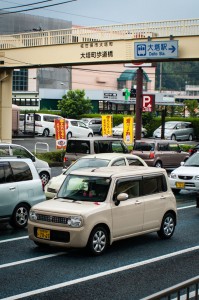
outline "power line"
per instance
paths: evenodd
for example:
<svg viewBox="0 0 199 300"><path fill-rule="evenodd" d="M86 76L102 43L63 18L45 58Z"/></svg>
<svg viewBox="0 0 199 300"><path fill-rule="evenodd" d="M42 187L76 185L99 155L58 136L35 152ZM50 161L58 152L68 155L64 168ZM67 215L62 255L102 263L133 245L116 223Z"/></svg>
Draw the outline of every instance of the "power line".
<svg viewBox="0 0 199 300"><path fill-rule="evenodd" d="M41 3L53 1L54 0L45 0L43 1L42 1L34 3L29 4L21 5L10 7L3 8L3 10L11 9L16 8L28 6L40 4Z"/></svg>
<svg viewBox="0 0 199 300"><path fill-rule="evenodd" d="M43 8L55 6L64 4L76 1L78 0L69 0L67 1L66 1L58 3L45 6L41 6L39 7L33 8L22 10L11 12L0 13L0 16L3 15L11 14L16 13L28 11L41 9Z"/></svg>

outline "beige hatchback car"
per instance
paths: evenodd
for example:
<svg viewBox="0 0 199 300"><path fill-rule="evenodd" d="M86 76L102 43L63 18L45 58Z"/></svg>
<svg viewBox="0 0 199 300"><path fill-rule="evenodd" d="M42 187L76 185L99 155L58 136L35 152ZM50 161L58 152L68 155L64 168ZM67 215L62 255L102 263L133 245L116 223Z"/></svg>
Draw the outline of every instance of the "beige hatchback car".
<svg viewBox="0 0 199 300"><path fill-rule="evenodd" d="M165 169L150 168L142 166L129 167L110 167L93 169L76 170L72 172L67 176L58 193L57 197L34 206L31 210L29 216L28 227L29 237L39 246L49 245L58 246L69 248L73 247L78 248L87 247L90 252L94 255L101 255L114 241L152 232L157 232L160 238L167 239L173 235L175 229L177 216L176 204L176 200L169 185L167 175Z"/></svg>

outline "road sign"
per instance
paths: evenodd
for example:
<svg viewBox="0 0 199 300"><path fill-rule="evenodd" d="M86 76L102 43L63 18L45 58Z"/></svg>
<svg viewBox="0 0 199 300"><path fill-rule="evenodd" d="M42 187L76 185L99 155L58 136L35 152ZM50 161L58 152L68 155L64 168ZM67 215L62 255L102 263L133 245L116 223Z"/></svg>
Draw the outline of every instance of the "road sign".
<svg viewBox="0 0 199 300"><path fill-rule="evenodd" d="M151 42L153 41L145 42L135 42L134 47L134 58L137 59L141 59L152 58L150 59L159 58L159 59L166 58L177 58L178 56L178 41L170 40L172 41L163 41Z"/></svg>
<svg viewBox="0 0 199 300"><path fill-rule="evenodd" d="M145 112L150 112L154 111L155 105L155 95L150 94L148 95L143 95L143 106L142 111Z"/></svg>

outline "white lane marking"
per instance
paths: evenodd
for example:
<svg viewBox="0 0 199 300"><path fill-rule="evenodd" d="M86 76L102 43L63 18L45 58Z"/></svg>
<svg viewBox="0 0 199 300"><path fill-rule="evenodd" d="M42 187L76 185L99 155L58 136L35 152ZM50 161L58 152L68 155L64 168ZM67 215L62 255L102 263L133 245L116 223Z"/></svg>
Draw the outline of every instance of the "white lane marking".
<svg viewBox="0 0 199 300"><path fill-rule="evenodd" d="M199 245L194 247L193 247L182 250L176 252L150 259L140 262L121 267L113 269L99 273L87 276L81 278L68 281L58 284L39 289L30 291L25 293L23 293L9 297L0 299L1 300L15 300L30 296L31 296L51 291L57 289L63 288L68 286L80 283L99 278L105 276L124 271L138 267L152 263L179 255L193 251L199 250Z"/></svg>
<svg viewBox="0 0 199 300"><path fill-rule="evenodd" d="M182 207L178 207L177 210L188 209L186 208L191 208L195 207L196 209L196 203L195 205L191 205Z"/></svg>
<svg viewBox="0 0 199 300"><path fill-rule="evenodd" d="M14 266L27 263L31 262L45 259L61 255L66 254L66 252L57 252L59 253L50 254L42 256L32 258L18 261L4 264L0 265L0 269L6 268L7 267Z"/></svg>
<svg viewBox="0 0 199 300"><path fill-rule="evenodd" d="M22 239L25 239L29 237L27 236L22 236L24 237L13 238L11 239L1 240L0 243L2 243L14 241Z"/></svg>

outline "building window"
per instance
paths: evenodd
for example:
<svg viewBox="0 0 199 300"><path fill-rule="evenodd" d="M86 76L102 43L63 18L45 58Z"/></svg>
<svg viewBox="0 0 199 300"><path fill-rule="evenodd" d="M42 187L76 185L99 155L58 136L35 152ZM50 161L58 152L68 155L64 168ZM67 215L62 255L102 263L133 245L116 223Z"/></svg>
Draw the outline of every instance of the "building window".
<svg viewBox="0 0 199 300"><path fill-rule="evenodd" d="M13 91L28 91L28 69L18 69L13 71Z"/></svg>

